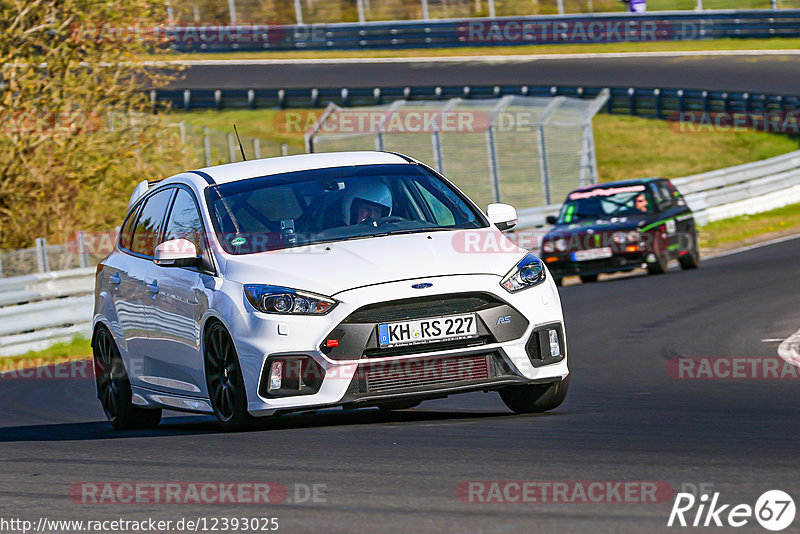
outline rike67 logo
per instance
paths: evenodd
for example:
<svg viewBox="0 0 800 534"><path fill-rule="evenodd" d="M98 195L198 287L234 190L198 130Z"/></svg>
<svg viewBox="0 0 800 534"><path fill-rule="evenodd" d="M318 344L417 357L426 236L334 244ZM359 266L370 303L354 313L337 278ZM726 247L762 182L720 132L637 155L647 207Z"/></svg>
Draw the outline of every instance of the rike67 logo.
<svg viewBox="0 0 800 534"><path fill-rule="evenodd" d="M779 490L771 490L762 494L757 500L754 507L748 504L723 504L720 500L720 493L716 492L711 495L704 493L697 497L691 493L677 493L668 521L666 526L695 527L729 527L738 528L752 523L753 519L764 528L771 531L782 531L793 523L796 511L794 500L786 492Z"/></svg>

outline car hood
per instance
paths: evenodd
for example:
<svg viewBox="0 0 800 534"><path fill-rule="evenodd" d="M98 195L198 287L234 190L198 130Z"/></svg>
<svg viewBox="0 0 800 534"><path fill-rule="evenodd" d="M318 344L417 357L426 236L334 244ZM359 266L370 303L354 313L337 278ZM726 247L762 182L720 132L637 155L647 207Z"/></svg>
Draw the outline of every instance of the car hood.
<svg viewBox="0 0 800 534"><path fill-rule="evenodd" d="M320 244L269 252L227 257L224 267L225 279L244 284L258 283L283 286L331 296L349 289L400 280L452 275L477 274L505 275L527 252L512 244L501 232L493 228L475 230L432 232L366 238Z"/></svg>
<svg viewBox="0 0 800 534"><path fill-rule="evenodd" d="M556 239L562 237L567 237L574 234L582 234L590 230L596 233L601 233L623 231L630 231L638 229L644 226L651 217L647 216L634 216L602 220L587 220L574 224L564 224L555 226L546 236L549 239Z"/></svg>

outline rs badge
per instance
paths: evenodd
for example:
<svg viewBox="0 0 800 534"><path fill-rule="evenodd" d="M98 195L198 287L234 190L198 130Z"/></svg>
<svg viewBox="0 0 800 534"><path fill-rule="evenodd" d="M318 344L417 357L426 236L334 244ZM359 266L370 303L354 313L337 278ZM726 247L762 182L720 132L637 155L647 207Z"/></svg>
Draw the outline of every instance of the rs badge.
<svg viewBox="0 0 800 534"><path fill-rule="evenodd" d="M497 321L496 325L506 324L510 324L511 322L511 315L506 315L508 316L500 316Z"/></svg>

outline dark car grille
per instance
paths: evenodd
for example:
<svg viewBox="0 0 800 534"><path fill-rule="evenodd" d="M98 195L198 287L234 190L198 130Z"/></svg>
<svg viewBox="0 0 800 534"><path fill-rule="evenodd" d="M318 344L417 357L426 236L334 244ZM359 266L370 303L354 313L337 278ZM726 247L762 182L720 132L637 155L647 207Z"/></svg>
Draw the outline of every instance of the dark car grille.
<svg viewBox="0 0 800 534"><path fill-rule="evenodd" d="M384 393L423 393L430 390L479 384L496 379L509 378L520 378L511 369L509 365L497 351L472 354L457 356L430 357L382 362L361 363L348 391L348 396L358 399Z"/></svg>
<svg viewBox="0 0 800 534"><path fill-rule="evenodd" d="M414 388L418 388L489 379L490 371L489 356L481 355L457 358L448 358L419 362L416 366L399 362L394 365L376 366L366 369L364 375L367 392L384 392Z"/></svg>
<svg viewBox="0 0 800 534"><path fill-rule="evenodd" d="M438 295L391 301L368 305L358 309L345 319L344 323L375 323L417 319L421 318L475 312L505 304L496 298L487 294L456 294L447 296Z"/></svg>

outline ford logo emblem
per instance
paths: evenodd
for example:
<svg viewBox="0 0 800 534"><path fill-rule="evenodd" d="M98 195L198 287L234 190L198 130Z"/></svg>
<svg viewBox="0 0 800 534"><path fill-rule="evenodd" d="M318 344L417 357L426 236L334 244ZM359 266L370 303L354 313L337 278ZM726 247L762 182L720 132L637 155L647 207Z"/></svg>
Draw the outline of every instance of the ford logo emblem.
<svg viewBox="0 0 800 534"><path fill-rule="evenodd" d="M432 287L433 284L431 283L419 283L411 286L412 288L417 289L424 289Z"/></svg>

